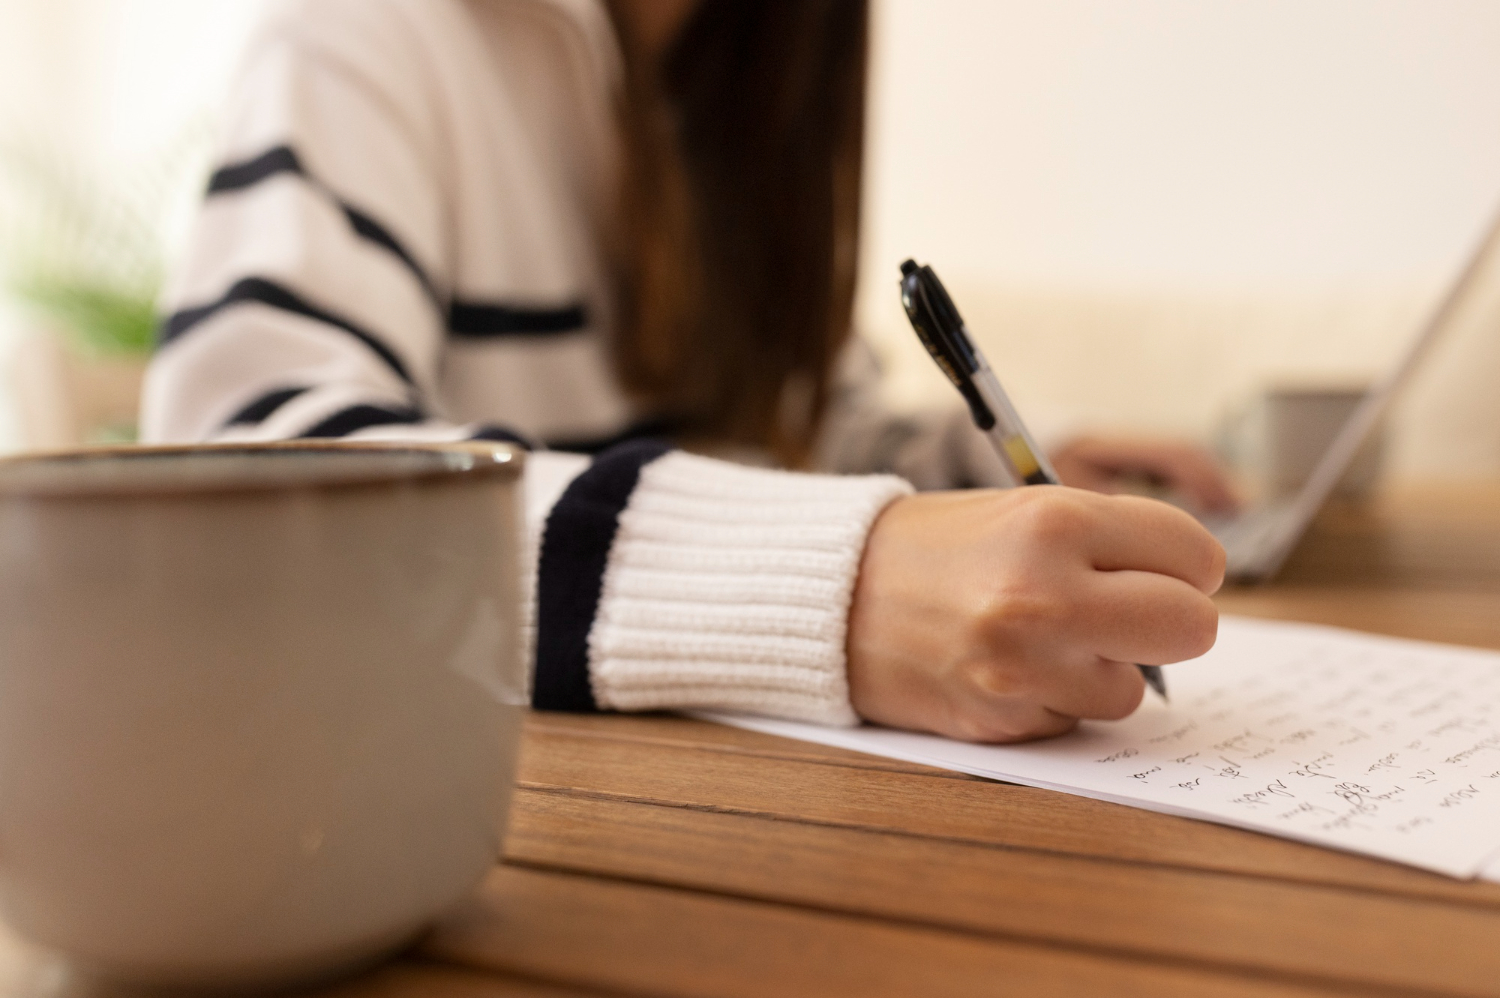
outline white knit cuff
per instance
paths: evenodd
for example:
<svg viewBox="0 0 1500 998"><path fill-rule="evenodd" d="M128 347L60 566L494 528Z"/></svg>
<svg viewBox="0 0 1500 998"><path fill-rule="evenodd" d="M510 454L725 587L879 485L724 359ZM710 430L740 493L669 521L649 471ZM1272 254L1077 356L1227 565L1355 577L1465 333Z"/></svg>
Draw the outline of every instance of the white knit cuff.
<svg viewBox="0 0 1500 998"><path fill-rule="evenodd" d="M859 723L849 699L845 654L848 609L867 533L886 504L913 491L906 481L892 476L829 476L754 469L674 451L645 466L620 520L605 572L597 615L589 635L589 672L594 699L602 710L725 709L835 725Z"/></svg>

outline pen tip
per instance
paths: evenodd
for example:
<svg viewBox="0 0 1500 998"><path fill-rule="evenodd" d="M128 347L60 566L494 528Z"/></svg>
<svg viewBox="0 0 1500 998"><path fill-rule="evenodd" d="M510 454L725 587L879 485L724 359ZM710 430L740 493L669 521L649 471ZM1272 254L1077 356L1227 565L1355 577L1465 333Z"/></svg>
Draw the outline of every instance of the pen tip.
<svg viewBox="0 0 1500 998"><path fill-rule="evenodd" d="M903 276L909 276L919 268L913 259L909 258L900 264L900 268Z"/></svg>

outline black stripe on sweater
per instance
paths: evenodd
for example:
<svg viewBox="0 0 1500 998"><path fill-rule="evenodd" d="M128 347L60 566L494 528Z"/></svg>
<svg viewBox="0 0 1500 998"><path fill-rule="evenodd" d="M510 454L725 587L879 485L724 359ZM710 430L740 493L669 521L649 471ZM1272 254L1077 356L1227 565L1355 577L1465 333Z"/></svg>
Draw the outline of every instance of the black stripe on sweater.
<svg viewBox="0 0 1500 998"><path fill-rule="evenodd" d="M221 167L211 175L207 190L208 195L231 192L249 187L277 174L286 173L307 176L294 150L284 145L271 149L251 159Z"/></svg>
<svg viewBox="0 0 1500 998"><path fill-rule="evenodd" d="M250 159L221 167L209 178L208 196L240 191L280 174L296 175L337 205L353 231L360 237L381 247L395 256L412 272L429 298L441 308L441 297L426 271L391 231L372 216L339 197L326 183L309 173L294 149L282 144ZM586 309L580 303L568 303L559 307L539 308L454 300L447 312L448 330L455 336L469 338L566 333L584 328L587 321Z"/></svg>
<svg viewBox="0 0 1500 998"><path fill-rule="evenodd" d="M342 437L369 427L422 422L424 414L415 408L393 406L389 407L370 404L357 404L333 413L300 434L298 438L333 438Z"/></svg>
<svg viewBox="0 0 1500 998"><path fill-rule="evenodd" d="M392 349L373 335L347 319L313 305L283 286L264 278L248 277L238 281L219 299L208 304L180 311L167 318L159 333L159 346L164 346L219 312L237 304L254 302L321 322L344 331L360 341L375 353L406 383L415 384L405 364Z"/></svg>
<svg viewBox="0 0 1500 998"><path fill-rule="evenodd" d="M436 305L440 306L441 297L425 271L399 241L386 229L370 216L346 204L341 204L348 222L359 236L384 248L401 260L410 270L419 282L428 298Z"/></svg>
<svg viewBox="0 0 1500 998"><path fill-rule="evenodd" d="M344 436L370 426L418 422L424 419L424 414L414 408L377 406L372 404L360 404L332 414L300 435L304 438ZM255 425L262 422L286 403L310 390L304 386L274 390L262 395L240 410L226 422L225 426ZM534 442L518 433L496 425L483 425L466 439L473 441L510 443L528 450L536 449Z"/></svg>
<svg viewBox="0 0 1500 998"><path fill-rule="evenodd" d="M295 174L336 204L342 212L351 228L358 236L383 248L398 258L418 280L428 298L437 306L441 299L428 274L415 258L387 228L372 217L341 198L319 179L309 174L293 148L283 145L271 149L249 160L219 168L210 178L207 193L209 197L245 189L280 174Z"/></svg>
<svg viewBox="0 0 1500 998"><path fill-rule="evenodd" d="M454 301L449 310L448 325L450 333L456 337L481 339L511 336L541 335L567 333L583 329L587 323L587 311L581 303L570 303L556 308L525 308L502 305Z"/></svg>
<svg viewBox="0 0 1500 998"><path fill-rule="evenodd" d="M637 485L642 468L667 452L670 446L660 441L635 441L606 452L570 484L551 511L545 527L538 564L536 661L532 705L537 709L582 712L598 711L591 689L588 658L588 636L597 613L607 561L618 527L619 516Z"/></svg>
<svg viewBox="0 0 1500 998"><path fill-rule="evenodd" d="M254 400L235 413L225 424L226 426L245 425L253 425L262 422L287 402L309 390L307 387L291 387L271 391Z"/></svg>

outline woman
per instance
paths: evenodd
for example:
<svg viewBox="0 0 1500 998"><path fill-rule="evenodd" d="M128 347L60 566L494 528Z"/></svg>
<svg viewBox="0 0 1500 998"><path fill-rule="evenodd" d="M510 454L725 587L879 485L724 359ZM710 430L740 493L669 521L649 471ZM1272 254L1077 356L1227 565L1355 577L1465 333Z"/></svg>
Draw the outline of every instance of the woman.
<svg viewBox="0 0 1500 998"><path fill-rule="evenodd" d="M992 482L993 458L959 411L925 420L891 420L875 405L869 356L848 339L858 212L866 9L853 0L405 0L306 0L283 9L252 47L232 105L223 149L145 389L144 435L157 441L297 437L524 440L549 445L528 461L527 510L532 534L537 707L574 710L720 707L844 725L864 719L970 739L1004 741L1062 733L1082 717L1121 718L1140 702L1143 682L1131 662L1164 663L1198 655L1213 642L1223 551L1189 516L1159 503L1053 488L912 493ZM1095 481L1123 468L1161 473L1213 504L1226 498L1210 466L1190 449L1093 443L1058 455L1064 472Z"/></svg>

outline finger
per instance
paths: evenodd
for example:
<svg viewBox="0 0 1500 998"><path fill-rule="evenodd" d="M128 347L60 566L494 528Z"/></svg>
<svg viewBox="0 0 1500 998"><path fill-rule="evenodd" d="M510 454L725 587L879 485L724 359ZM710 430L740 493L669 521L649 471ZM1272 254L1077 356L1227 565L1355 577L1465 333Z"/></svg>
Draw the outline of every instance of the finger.
<svg viewBox="0 0 1500 998"><path fill-rule="evenodd" d="M1213 646L1217 635L1218 609L1206 595L1179 579L1149 572L1121 571L1092 574L1081 597L1084 610L1078 614L1080 638L1085 648L1104 658L1153 665L1164 665L1202 656Z"/></svg>
<svg viewBox="0 0 1500 998"><path fill-rule="evenodd" d="M1198 447L1172 447L1164 450L1147 465L1148 469L1197 508L1214 512L1228 512L1237 508L1239 503L1226 472L1210 454Z"/></svg>
<svg viewBox="0 0 1500 998"><path fill-rule="evenodd" d="M1144 473L1160 479L1199 508L1212 511L1230 511L1240 505L1233 486L1221 464L1206 450L1195 445L1172 442L1103 439L1080 441L1072 450L1072 456L1114 474Z"/></svg>
<svg viewBox="0 0 1500 998"><path fill-rule="evenodd" d="M1079 524L1087 538L1086 548L1093 567L1102 572L1132 570L1158 573L1182 580L1204 593L1215 592L1223 582L1226 555L1221 544L1200 524L1184 511L1155 500L1128 496L1090 497L1087 517L1090 522Z"/></svg>

